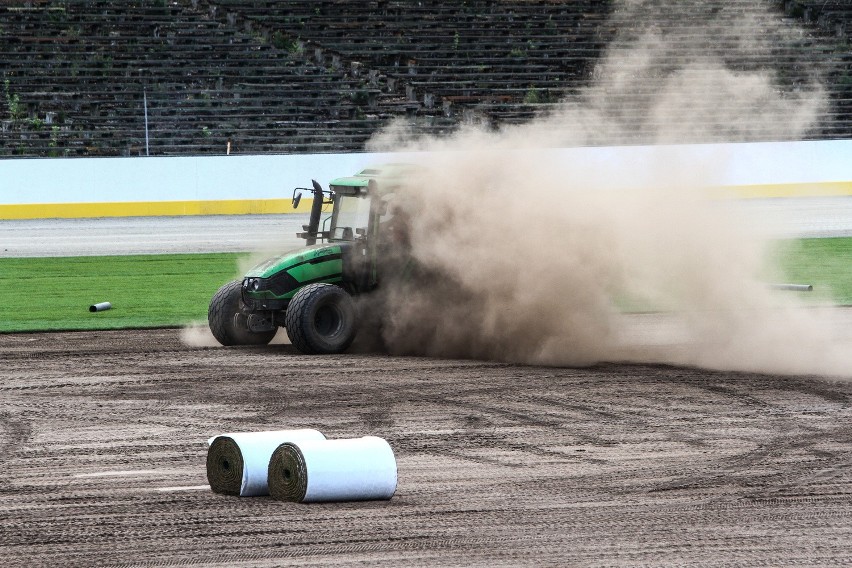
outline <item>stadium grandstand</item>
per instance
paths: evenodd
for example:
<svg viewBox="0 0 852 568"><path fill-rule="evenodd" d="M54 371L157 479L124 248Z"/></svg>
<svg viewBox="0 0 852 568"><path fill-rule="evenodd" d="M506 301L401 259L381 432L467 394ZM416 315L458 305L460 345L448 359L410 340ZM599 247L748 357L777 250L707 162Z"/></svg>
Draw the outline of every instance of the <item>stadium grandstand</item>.
<svg viewBox="0 0 852 568"><path fill-rule="evenodd" d="M604 56L641 30L634 13L619 13L618 2L598 0L468 0L460 3L435 0L306 0L302 1L198 0L145 0L122 2L91 0L33 0L0 2L0 157L46 157L359 152L374 133L395 119L408 126L412 132L444 135L469 122L493 128L521 123L556 110L566 101L609 98L609 105L631 116L643 113L643 92L620 90L595 72ZM719 41L699 47L707 60L722 61L736 72L772 67L779 88L793 93L817 71L830 99L806 137L825 139L852 138L852 6L849 1L815 0L715 0L660 3L633 1L652 17L659 11L655 32L668 43L642 72L663 77L676 65L672 62L696 49L689 22L719 26ZM767 48L743 51L726 40L724 30L768 7L777 21L805 32L769 38ZM648 143L650 135L638 126L630 135L598 140L607 144ZM750 132L749 139L772 140L777 134L772 130ZM685 12L673 26L665 11Z"/></svg>

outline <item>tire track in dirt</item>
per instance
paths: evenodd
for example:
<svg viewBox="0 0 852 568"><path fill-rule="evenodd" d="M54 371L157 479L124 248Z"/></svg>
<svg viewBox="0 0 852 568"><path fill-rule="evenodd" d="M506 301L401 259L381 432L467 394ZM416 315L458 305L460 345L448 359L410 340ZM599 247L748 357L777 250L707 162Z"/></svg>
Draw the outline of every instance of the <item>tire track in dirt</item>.
<svg viewBox="0 0 852 568"><path fill-rule="evenodd" d="M32 434L32 427L30 422L21 414L13 414L5 410L0 413L0 449L0 468L2 468L6 463L15 458L22 448L26 445ZM0 484L0 493L4 490L3 484Z"/></svg>
<svg viewBox="0 0 852 568"><path fill-rule="evenodd" d="M660 491L668 491L690 486L718 487L733 481L753 491L803 491L806 479L816 477L815 468L838 472L845 471L849 463L850 431L844 424L821 423L811 426L806 419L809 413L827 411L814 409L829 406L841 411L849 408L848 394L831 388L826 383L816 380L802 380L788 377L776 378L755 376L745 387L733 380L728 386L691 384L730 399L730 403L749 411L756 409L769 435L764 439L742 438L744 446L749 440L755 445L746 451L714 462L696 474L687 475L655 488ZM808 402L798 411L773 405L764 398L766 391L778 391L798 394ZM762 465L765 470L759 475L754 475L754 469Z"/></svg>

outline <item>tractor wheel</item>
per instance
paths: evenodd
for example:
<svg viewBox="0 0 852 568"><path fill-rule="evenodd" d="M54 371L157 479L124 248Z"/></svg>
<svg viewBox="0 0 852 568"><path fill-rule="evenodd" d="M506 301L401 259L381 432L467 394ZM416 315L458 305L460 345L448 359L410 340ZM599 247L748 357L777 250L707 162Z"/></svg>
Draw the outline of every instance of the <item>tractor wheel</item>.
<svg viewBox="0 0 852 568"><path fill-rule="evenodd" d="M285 316L285 326L292 344L300 351L307 354L330 354L343 352L351 345L357 330L355 305L350 295L340 287L325 283L307 285L299 290L288 305Z"/></svg>
<svg viewBox="0 0 852 568"><path fill-rule="evenodd" d="M211 331L215 338L224 346L243 345L261 345L268 344L276 334L276 330L258 333L250 331L247 327L238 323L239 318L234 317L242 310L241 281L232 281L222 286L212 298L208 311L208 323Z"/></svg>

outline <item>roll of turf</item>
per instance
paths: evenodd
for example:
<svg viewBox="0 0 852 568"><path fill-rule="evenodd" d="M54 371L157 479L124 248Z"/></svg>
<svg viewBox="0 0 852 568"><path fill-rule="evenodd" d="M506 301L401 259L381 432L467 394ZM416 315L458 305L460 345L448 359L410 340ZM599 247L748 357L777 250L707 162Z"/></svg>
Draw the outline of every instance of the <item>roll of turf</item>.
<svg viewBox="0 0 852 568"><path fill-rule="evenodd" d="M397 467L394 453L387 441L378 437L368 436L355 439L294 441L282 444L274 451L270 460L267 477L270 496L278 500L296 502L345 501L390 499L395 492L397 484Z"/></svg>
<svg viewBox="0 0 852 568"><path fill-rule="evenodd" d="M227 495L247 496L268 495L267 474L270 458L275 449L282 444L288 442L315 440L325 440L324 435L317 430L309 429L273 431L232 433L215 436L208 440L209 447L206 464L208 482L214 492Z"/></svg>

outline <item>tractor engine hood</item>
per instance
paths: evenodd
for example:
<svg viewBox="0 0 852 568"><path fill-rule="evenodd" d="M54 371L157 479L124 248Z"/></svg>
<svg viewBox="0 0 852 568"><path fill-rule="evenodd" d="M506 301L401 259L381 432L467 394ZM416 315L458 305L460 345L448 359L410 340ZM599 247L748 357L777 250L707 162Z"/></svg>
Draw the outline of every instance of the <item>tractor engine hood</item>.
<svg viewBox="0 0 852 568"><path fill-rule="evenodd" d="M246 273L243 282L243 292L255 299L290 299L298 289L305 285L318 282L335 283L342 281L343 271L343 255L351 247L351 243L321 244L301 248L270 259L255 266Z"/></svg>

